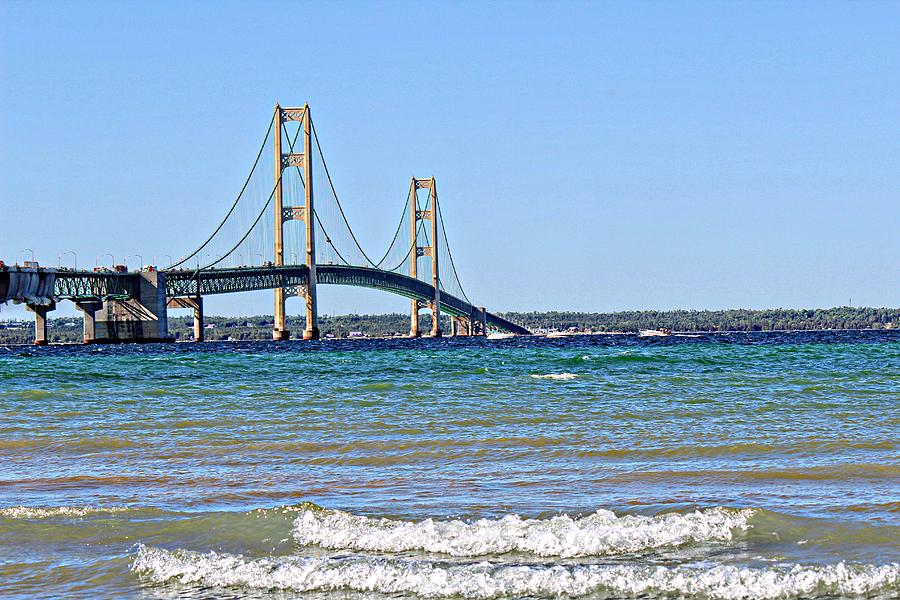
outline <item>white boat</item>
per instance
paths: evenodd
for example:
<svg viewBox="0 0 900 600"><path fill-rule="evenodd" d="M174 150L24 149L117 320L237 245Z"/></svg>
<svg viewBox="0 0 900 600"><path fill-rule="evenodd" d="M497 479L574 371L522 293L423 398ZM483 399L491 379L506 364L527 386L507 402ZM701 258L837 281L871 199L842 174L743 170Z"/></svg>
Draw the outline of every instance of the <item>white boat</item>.
<svg viewBox="0 0 900 600"><path fill-rule="evenodd" d="M640 338L641 337L666 337L671 335L671 330L667 328L657 328L659 329L647 330L640 330L638 334Z"/></svg>
<svg viewBox="0 0 900 600"><path fill-rule="evenodd" d="M575 335L575 333L567 332L554 331L547 334L546 335L547 338L552 338L571 337Z"/></svg>
<svg viewBox="0 0 900 600"><path fill-rule="evenodd" d="M508 339L514 337L514 334L508 333L490 333L486 339L491 340L497 340Z"/></svg>

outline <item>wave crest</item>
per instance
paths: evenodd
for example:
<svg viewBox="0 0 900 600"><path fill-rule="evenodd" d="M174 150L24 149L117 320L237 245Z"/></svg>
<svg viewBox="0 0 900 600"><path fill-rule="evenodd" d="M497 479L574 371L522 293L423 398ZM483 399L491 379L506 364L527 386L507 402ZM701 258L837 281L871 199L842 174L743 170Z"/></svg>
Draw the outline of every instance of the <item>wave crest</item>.
<svg viewBox="0 0 900 600"><path fill-rule="evenodd" d="M483 599L518 597L575 597L604 591L627 597L660 597L694 595L721 600L808 598L835 595L871 597L875 594L891 594L900 584L900 565L836 565L750 568L720 565L708 568L689 566L583 565L579 566L497 565L486 562L471 564L445 564L414 560L395 560L371 557L333 558L285 557L251 560L235 555L212 552L204 554L181 550L175 552L140 545L131 569L158 583L172 581L216 587L235 587L302 592L342 590L387 593L410 593L429 598L452 596Z"/></svg>
<svg viewBox="0 0 900 600"><path fill-rule="evenodd" d="M483 519L468 523L459 520L439 521L428 519L419 522L370 518L340 511L322 510L302 510L294 524L294 537L301 545L315 545L332 549L383 552L400 552L417 550L463 557L520 552L541 556L565 558L633 553L655 548L676 546L705 541L729 541L735 530L746 530L754 510L715 508L683 514L666 514L652 517L631 515L619 517L609 510L600 510L586 517L575 518L565 515L544 519L523 519L517 515L509 515L497 520Z"/></svg>
<svg viewBox="0 0 900 600"><path fill-rule="evenodd" d="M120 506L111 506L107 507L97 506L67 506L45 507L14 506L0 509L0 517L10 518L31 519L58 518L58 517L71 518L80 518L97 514L128 512L131 508Z"/></svg>
<svg viewBox="0 0 900 600"><path fill-rule="evenodd" d="M530 377L538 379L567 380L574 379L578 375L568 372L562 373L536 374L531 374Z"/></svg>

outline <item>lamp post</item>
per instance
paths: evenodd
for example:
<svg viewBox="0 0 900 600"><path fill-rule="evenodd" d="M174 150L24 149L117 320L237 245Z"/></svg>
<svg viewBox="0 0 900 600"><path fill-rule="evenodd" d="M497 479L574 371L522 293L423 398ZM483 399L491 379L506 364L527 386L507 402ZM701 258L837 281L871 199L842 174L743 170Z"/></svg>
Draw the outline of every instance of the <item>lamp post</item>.
<svg viewBox="0 0 900 600"><path fill-rule="evenodd" d="M58 255L58 267L62 266L61 265L61 258L67 254L73 254L73 269L77 271L77 252L69 250L63 252Z"/></svg>
<svg viewBox="0 0 900 600"><path fill-rule="evenodd" d="M172 255L164 254L163 253L162 257L168 257L169 261L168 265L171 266L174 261L173 260L171 256ZM159 255L155 255L152 260L154 266L158 267L158 264L157 259L161 256Z"/></svg>
<svg viewBox="0 0 900 600"><path fill-rule="evenodd" d="M100 258L102 257L109 256L111 260L111 263L114 269L115 262L114 255L110 253L106 253L98 256L97 257L95 262L95 266L99 266Z"/></svg>
<svg viewBox="0 0 900 600"><path fill-rule="evenodd" d="M137 265L137 269L140 270L143 264L143 256L139 254L130 255L137 257L139 260Z"/></svg>
<svg viewBox="0 0 900 600"><path fill-rule="evenodd" d="M211 257L212 256L208 253L197 254L197 269L200 270L201 268L201 263L204 267L210 263L209 262Z"/></svg>
<svg viewBox="0 0 900 600"><path fill-rule="evenodd" d="M20 251L21 253L28 252L30 253L31 257L31 262L35 262L35 258L34 251L29 248L25 248Z"/></svg>

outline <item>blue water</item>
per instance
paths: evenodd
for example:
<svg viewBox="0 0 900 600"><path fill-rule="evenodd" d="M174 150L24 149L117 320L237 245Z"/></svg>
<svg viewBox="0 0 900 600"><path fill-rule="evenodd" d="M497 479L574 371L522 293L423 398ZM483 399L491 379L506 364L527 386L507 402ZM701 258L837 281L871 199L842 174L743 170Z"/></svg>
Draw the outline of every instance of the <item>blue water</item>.
<svg viewBox="0 0 900 600"><path fill-rule="evenodd" d="M605 335L547 338L344 341L36 348L0 346L0 589L4 594L139 597L278 596L506 597L891 598L900 594L900 331L730 334L652 339Z"/></svg>

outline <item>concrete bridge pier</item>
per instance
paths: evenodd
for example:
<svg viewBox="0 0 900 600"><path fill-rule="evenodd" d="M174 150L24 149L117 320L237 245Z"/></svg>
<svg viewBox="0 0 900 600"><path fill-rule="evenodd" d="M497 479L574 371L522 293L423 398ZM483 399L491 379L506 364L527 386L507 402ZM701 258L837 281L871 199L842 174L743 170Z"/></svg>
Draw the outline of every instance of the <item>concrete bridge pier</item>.
<svg viewBox="0 0 900 600"><path fill-rule="evenodd" d="M203 301L202 297L198 296L194 299L193 323L194 342L201 342L205 341L204 316Z"/></svg>
<svg viewBox="0 0 900 600"><path fill-rule="evenodd" d="M450 323L451 328L450 335L453 337L467 337L472 335L471 324L470 318L453 316Z"/></svg>
<svg viewBox="0 0 900 600"><path fill-rule="evenodd" d="M474 307L471 315L467 317L465 316L457 316L451 317L451 335L455 336L482 336L487 335L486 318L487 312L484 307Z"/></svg>
<svg viewBox="0 0 900 600"><path fill-rule="evenodd" d="M470 319L471 336L472 335L488 336L487 325L487 312L485 307L474 307L474 311Z"/></svg>
<svg viewBox="0 0 900 600"><path fill-rule="evenodd" d="M168 342L174 340L169 336L167 324L166 276L163 272L153 271L133 274L135 280L130 298L121 300L111 299L103 302L99 308L93 311L93 318L85 319L86 327L89 320L93 321L93 336L85 335L86 341L98 343L149 342ZM96 306L90 306L88 312Z"/></svg>
<svg viewBox="0 0 900 600"><path fill-rule="evenodd" d="M27 309L35 314L35 330L34 345L41 346L48 345L47 313L55 309L55 303L51 303L47 305L40 305L26 304Z"/></svg>

